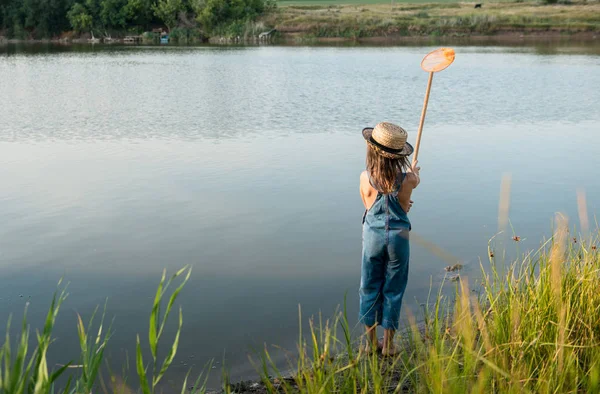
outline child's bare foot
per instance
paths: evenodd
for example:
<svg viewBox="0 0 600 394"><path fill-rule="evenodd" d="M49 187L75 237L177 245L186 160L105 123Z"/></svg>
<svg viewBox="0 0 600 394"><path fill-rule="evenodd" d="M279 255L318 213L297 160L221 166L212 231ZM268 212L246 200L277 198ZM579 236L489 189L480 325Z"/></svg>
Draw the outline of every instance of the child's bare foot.
<svg viewBox="0 0 600 394"><path fill-rule="evenodd" d="M381 341L377 341L377 343L375 347L374 344L369 341L367 341L367 342L364 349L367 354L372 354L376 352L379 352L383 350L383 344Z"/></svg>
<svg viewBox="0 0 600 394"><path fill-rule="evenodd" d="M382 355L388 357L393 357L399 354L400 352L396 346L392 343L393 344L388 344L386 347L382 346Z"/></svg>
<svg viewBox="0 0 600 394"><path fill-rule="evenodd" d="M385 329L384 332L383 346L382 353L384 356L389 357L397 355L399 352L395 345L393 340L395 334L395 330L387 329Z"/></svg>

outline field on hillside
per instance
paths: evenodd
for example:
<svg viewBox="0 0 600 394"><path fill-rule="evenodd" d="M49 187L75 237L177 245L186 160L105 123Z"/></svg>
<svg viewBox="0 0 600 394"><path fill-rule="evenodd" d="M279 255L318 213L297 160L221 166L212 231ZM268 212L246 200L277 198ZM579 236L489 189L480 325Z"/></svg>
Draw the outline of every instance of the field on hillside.
<svg viewBox="0 0 600 394"><path fill-rule="evenodd" d="M360 5L383 4L398 6L414 4L437 3L458 3L454 0L439 0L435 1L429 0L412 0L408 1L396 0L278 0L278 5L283 7L291 5L298 6L324 6L335 5L339 6L348 5ZM479 1L467 2L464 4L475 4L481 2L481 0L477 0ZM508 0L497 0L493 3L504 2L511 2Z"/></svg>
<svg viewBox="0 0 600 394"><path fill-rule="evenodd" d="M594 34L600 30L600 2L596 1L588 2L578 1L567 4L543 5L537 1L484 3L482 8L474 8L475 3L441 2L436 3L416 2L406 3L325 5L328 0L303 0L305 4L294 4L281 1L280 8L261 19L265 24L276 28L283 33L305 34L316 37L334 37L349 38L428 35L446 36L451 35L466 36L475 34L490 35L506 32L541 33L550 32L570 33L589 32ZM380 0L341 0L339 1L376 2Z"/></svg>

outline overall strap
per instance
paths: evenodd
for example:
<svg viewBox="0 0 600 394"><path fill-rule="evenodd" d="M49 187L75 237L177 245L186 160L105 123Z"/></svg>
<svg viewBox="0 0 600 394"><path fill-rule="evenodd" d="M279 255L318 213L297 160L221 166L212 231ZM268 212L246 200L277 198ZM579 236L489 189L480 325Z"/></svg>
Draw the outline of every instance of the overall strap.
<svg viewBox="0 0 600 394"><path fill-rule="evenodd" d="M396 180L396 185L392 193L393 194L397 194L400 190L402 186L402 184L406 176L406 173L404 172L400 172Z"/></svg>

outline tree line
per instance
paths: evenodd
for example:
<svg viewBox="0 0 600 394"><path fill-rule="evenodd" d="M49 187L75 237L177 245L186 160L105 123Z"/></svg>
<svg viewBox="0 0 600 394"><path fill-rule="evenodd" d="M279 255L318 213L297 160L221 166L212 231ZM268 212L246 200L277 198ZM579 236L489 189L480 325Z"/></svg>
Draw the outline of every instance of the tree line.
<svg viewBox="0 0 600 394"><path fill-rule="evenodd" d="M8 38L34 39L55 37L66 31L74 31L78 34L89 32L94 32L98 35L127 31L143 32L154 26L166 26L169 31L181 23L192 24L208 33L232 23L252 20L266 11L275 6L274 0L0 0L0 35L5 34Z"/></svg>

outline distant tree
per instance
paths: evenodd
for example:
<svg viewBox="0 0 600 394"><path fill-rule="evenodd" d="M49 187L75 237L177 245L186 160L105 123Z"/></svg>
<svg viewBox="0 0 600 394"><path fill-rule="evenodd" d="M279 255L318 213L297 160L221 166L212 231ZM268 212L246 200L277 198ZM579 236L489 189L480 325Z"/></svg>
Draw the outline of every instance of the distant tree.
<svg viewBox="0 0 600 394"><path fill-rule="evenodd" d="M79 3L75 3L71 8L67 14L67 16L73 29L78 32L82 32L91 30L93 26L93 18L88 12L85 6Z"/></svg>
<svg viewBox="0 0 600 394"><path fill-rule="evenodd" d="M128 21L138 26L147 26L152 20L154 14L153 12L154 0L128 0L125 9L125 13Z"/></svg>
<svg viewBox="0 0 600 394"><path fill-rule="evenodd" d="M60 33L69 27L69 22L66 15L68 9L71 7L70 0L22 0L21 11L24 18L23 26L37 37L48 37L52 35Z"/></svg>
<svg viewBox="0 0 600 394"><path fill-rule="evenodd" d="M226 25L237 21L250 20L263 13L270 3L264 0L199 0L196 4L197 19L208 32L220 26Z"/></svg>
<svg viewBox="0 0 600 394"><path fill-rule="evenodd" d="M85 7L90 15L91 15L93 19L95 24L100 22L101 4L101 0L85 0L85 4L84 2Z"/></svg>
<svg viewBox="0 0 600 394"><path fill-rule="evenodd" d="M246 20L251 20L267 10L275 0L0 0L0 33L9 37L26 39L31 37L40 38L53 36L72 29L82 32L89 31L106 33L111 29L121 29L137 26L147 27L154 22L160 20L170 32L179 25L184 25L189 28L195 27L195 21L199 22L207 32L223 26L236 24L241 26Z"/></svg>
<svg viewBox="0 0 600 394"><path fill-rule="evenodd" d="M177 21L179 12L183 11L185 8L182 0L159 0L153 7L154 14L158 18L164 23L170 33L170 31L175 25Z"/></svg>
<svg viewBox="0 0 600 394"><path fill-rule="evenodd" d="M0 8L2 9L3 17L3 29L6 29L6 35L11 38L15 38L22 39L27 38L27 34L23 27L25 18L23 14L21 1L15 0L0 0Z"/></svg>
<svg viewBox="0 0 600 394"><path fill-rule="evenodd" d="M8 21L7 14L9 4L9 0L0 0L0 31L5 30L8 26Z"/></svg>
<svg viewBox="0 0 600 394"><path fill-rule="evenodd" d="M100 4L100 18L105 28L124 28L127 24L127 17L125 8L128 0L102 0Z"/></svg>

